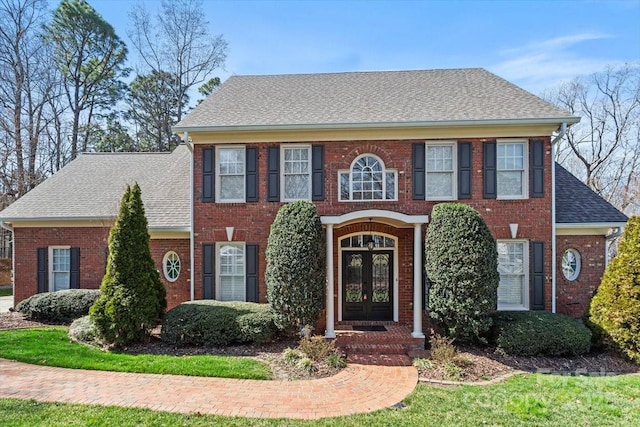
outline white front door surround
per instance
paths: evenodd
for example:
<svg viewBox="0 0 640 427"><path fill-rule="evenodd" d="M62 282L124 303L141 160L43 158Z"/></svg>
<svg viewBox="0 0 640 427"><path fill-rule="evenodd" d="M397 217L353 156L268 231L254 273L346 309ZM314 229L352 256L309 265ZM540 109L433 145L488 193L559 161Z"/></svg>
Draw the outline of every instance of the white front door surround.
<svg viewBox="0 0 640 427"><path fill-rule="evenodd" d="M335 275L334 268L334 242L333 233L334 227L338 228L351 224L364 221L380 223L403 228L414 226L414 236L413 309L413 328L412 337L417 338L424 338L422 327L422 251L421 247L422 237L422 225L428 223L428 215L408 215L398 212L375 209L350 212L337 216L321 216L321 221L326 229L327 282L326 315L326 325L325 338L335 338L335 317L334 296L335 286L334 279Z"/></svg>

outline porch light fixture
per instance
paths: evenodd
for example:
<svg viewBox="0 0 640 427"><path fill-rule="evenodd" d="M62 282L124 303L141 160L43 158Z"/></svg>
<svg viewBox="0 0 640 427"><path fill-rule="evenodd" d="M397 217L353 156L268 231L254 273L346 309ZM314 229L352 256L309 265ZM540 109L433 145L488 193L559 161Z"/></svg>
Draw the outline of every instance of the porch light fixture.
<svg viewBox="0 0 640 427"><path fill-rule="evenodd" d="M372 233L372 218L369 218L369 222L367 228L368 235L367 239L368 241L366 242L368 250L371 251L374 249L375 242Z"/></svg>

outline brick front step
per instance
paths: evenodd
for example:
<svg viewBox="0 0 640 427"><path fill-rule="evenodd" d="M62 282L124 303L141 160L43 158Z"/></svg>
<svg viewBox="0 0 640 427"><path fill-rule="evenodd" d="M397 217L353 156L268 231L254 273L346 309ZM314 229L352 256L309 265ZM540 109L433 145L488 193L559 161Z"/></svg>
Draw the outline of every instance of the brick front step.
<svg viewBox="0 0 640 427"><path fill-rule="evenodd" d="M414 350L414 347L401 344L381 344L359 343L351 343L353 344L339 345L337 346L344 351L348 355L357 354L366 355L389 354L406 355L408 351Z"/></svg>
<svg viewBox="0 0 640 427"><path fill-rule="evenodd" d="M385 322L386 331L366 331L354 330L355 326L364 324L364 322L353 322L349 324L345 322L341 322L336 328L336 337L335 345L345 353L348 359L369 356L378 356L382 357L387 356L393 356L397 359L401 356L407 358L407 353L418 350L424 349L425 340L411 337L411 328L408 326ZM380 324L383 322L366 322L367 325L372 324Z"/></svg>

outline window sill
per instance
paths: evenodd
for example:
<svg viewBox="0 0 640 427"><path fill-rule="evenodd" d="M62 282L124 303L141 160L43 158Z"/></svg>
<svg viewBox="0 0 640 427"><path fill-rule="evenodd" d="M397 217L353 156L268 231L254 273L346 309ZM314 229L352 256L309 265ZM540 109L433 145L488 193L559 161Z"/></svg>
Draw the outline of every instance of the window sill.
<svg viewBox="0 0 640 427"><path fill-rule="evenodd" d="M529 308L523 305L499 304L497 308L497 311L529 311Z"/></svg>

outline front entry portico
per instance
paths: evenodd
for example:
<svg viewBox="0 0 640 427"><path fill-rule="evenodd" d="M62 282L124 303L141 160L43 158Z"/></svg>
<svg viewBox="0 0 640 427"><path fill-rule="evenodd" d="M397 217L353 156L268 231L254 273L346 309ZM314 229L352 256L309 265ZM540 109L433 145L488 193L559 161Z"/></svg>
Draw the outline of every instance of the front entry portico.
<svg viewBox="0 0 640 427"><path fill-rule="evenodd" d="M422 225L428 222L428 215L409 215L392 211L374 209L351 212L338 216L322 216L321 221L326 230L327 284L326 313L326 338L335 338L336 302L339 306L338 317L343 320L373 320L398 321L398 307L405 312L403 324L412 316L413 331L411 335L415 338L425 338L422 329L423 293L422 275ZM393 250L382 247L352 248L335 247L334 230L338 230L339 235L350 229L341 229L347 226L357 227L361 224L374 224L402 229L404 248L411 241L406 228L413 228L413 256L398 256L399 248ZM401 268L410 270L404 273L402 287L411 295L409 300L398 298L398 275L396 271ZM371 233L360 232L355 235L371 235ZM336 277L340 282L337 288Z"/></svg>

